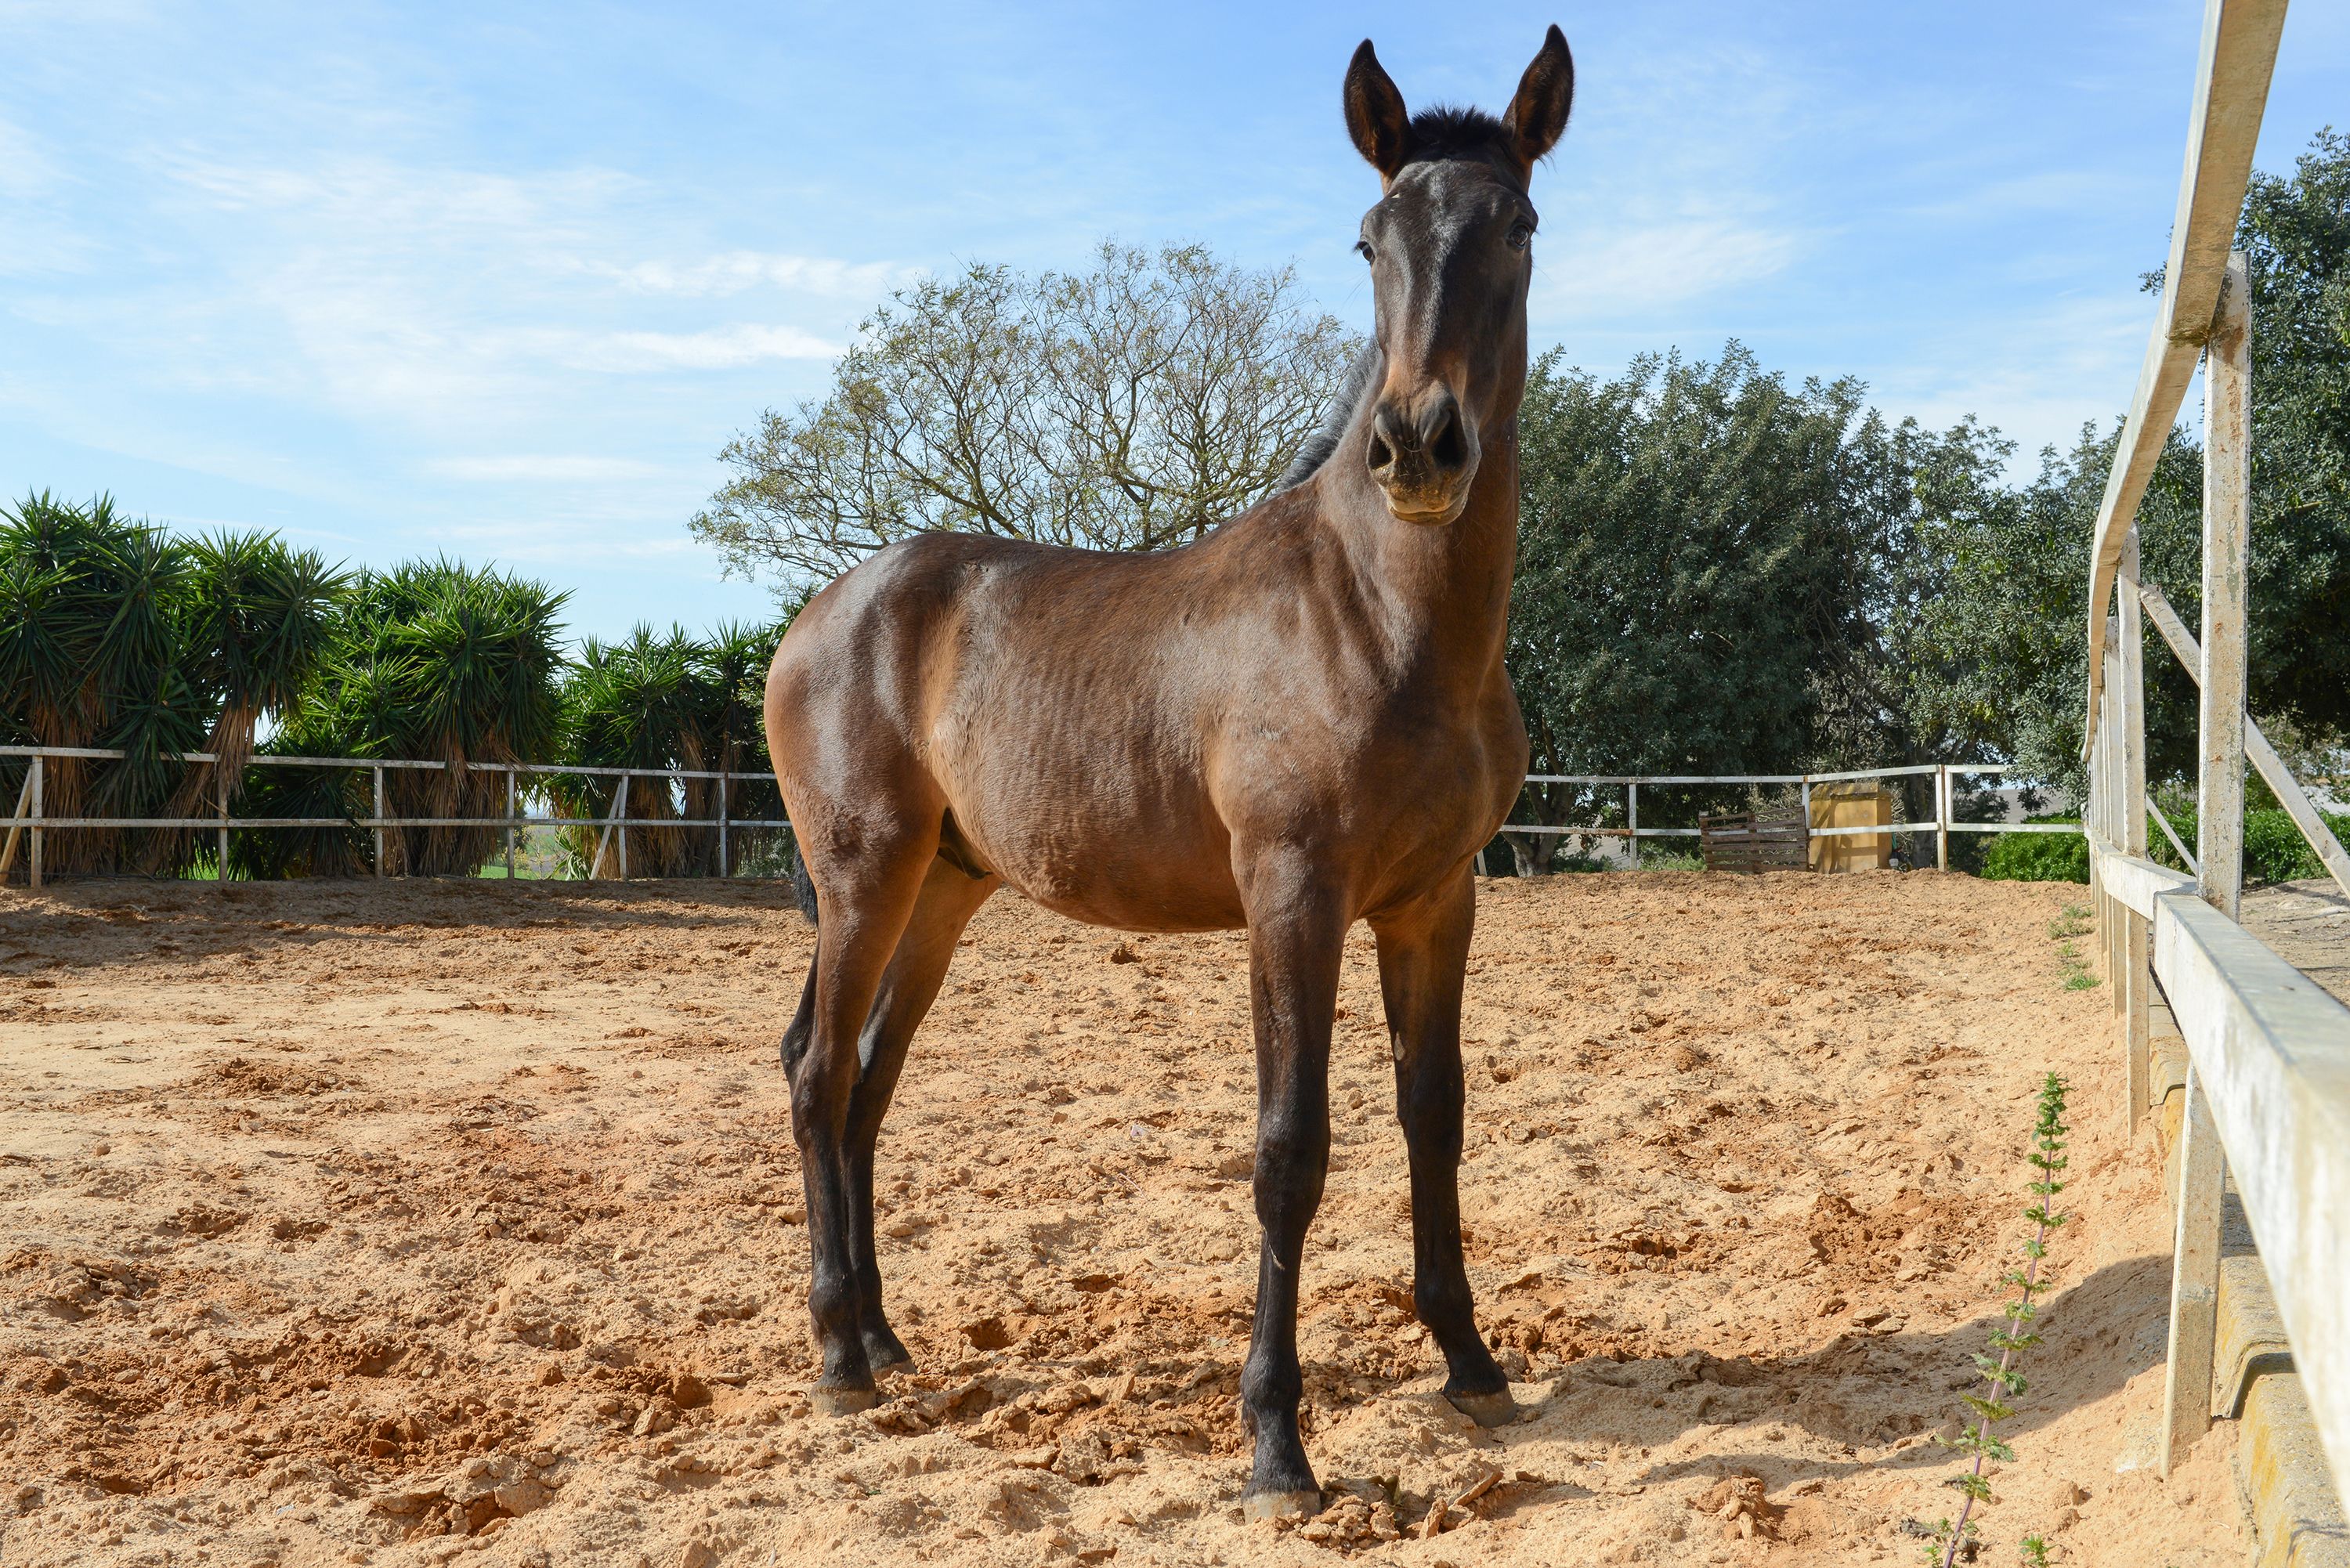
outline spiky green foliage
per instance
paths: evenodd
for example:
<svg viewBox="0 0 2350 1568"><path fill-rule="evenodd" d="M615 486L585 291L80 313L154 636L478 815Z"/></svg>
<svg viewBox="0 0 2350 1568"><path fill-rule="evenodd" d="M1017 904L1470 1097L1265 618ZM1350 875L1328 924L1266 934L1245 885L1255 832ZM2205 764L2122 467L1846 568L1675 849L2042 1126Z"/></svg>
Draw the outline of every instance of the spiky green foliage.
<svg viewBox="0 0 2350 1568"><path fill-rule="evenodd" d="M126 749L131 755L120 762L50 759L43 770L44 815L159 815L181 768L164 756L200 742L207 716L181 664L180 607L192 569L186 553L160 531L120 515L109 496L77 505L43 492L0 514L0 725L15 743ZM48 870L68 874L120 870L137 844L117 830L68 830L47 834L44 855ZM12 805L26 768L16 763L1 773Z"/></svg>
<svg viewBox="0 0 2350 1568"><path fill-rule="evenodd" d="M2069 1129L2063 1121L2068 1087L2061 1077L2050 1072L2041 1085L2029 1160L2036 1174L2029 1188L2034 1199L2023 1216L2034 1228L2022 1251L2028 1262L2023 1269L2008 1271L2003 1280L2019 1293L2003 1307L2002 1324L1987 1337L1997 1358L1978 1352L1973 1358L1985 1381L1981 1392L1962 1397L1974 1419L1962 1425L1958 1438L1935 1441L1974 1457L1969 1469L1945 1480L1964 1498L1957 1519L1939 1521L1924 1559L1935 1568L1952 1568L1964 1543L1977 1533L1970 1516L1975 1505L1993 1500L1990 1483L1983 1472L1987 1461L2013 1462L2013 1449L1993 1433L1992 1427L2014 1414L2009 1402L2024 1392L2028 1383L2015 1366L2015 1357L2042 1342L2029 1326L2037 1316L2036 1296L2050 1235L2068 1220L2053 1201L2066 1185L2058 1179L2069 1161L2063 1152Z"/></svg>
<svg viewBox="0 0 2350 1568"><path fill-rule="evenodd" d="M386 774L386 811L401 816L486 817L504 815L506 777L469 764L545 760L560 733L558 616L567 597L533 581L439 558L359 576L323 659L269 749L282 754L439 760L452 764L442 771L390 770ZM370 779L361 771L272 768L255 786L255 815L371 816ZM371 861L373 834L355 827L255 835L254 870L264 875L349 875ZM493 827L402 827L385 833L385 871L400 874L444 875L472 873L498 851L502 830Z"/></svg>
<svg viewBox="0 0 2350 1568"><path fill-rule="evenodd" d="M203 749L220 759L216 764L187 768L163 815L182 817L235 805L264 715L282 715L294 705L330 642L336 614L348 578L312 551L292 549L274 535L224 533L188 540L182 546L191 566L182 612L182 649L177 667L213 714ZM155 868L184 859L186 834L151 835L147 863Z"/></svg>
<svg viewBox="0 0 2350 1568"><path fill-rule="evenodd" d="M675 627L663 636L640 624L625 641L608 645L589 639L567 672L564 689L565 760L583 766L736 772L766 768L758 687L782 628L727 624L703 641ZM711 828L630 830L628 865L631 875L709 875L717 873L717 836ZM716 780L633 780L624 815L634 820L715 820ZM613 813L618 779L577 774L555 779L549 791L570 815L603 817ZM607 845L602 830L581 826L564 836L576 869L585 872ZM729 785L729 815L740 817L766 808L759 789L738 782Z"/></svg>

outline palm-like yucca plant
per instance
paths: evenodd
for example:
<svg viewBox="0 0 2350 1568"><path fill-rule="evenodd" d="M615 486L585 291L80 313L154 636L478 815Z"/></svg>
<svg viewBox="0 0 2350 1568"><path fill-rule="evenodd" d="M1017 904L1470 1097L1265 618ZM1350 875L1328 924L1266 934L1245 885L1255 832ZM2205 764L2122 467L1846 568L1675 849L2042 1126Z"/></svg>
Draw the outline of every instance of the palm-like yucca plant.
<svg viewBox="0 0 2350 1568"><path fill-rule="evenodd" d="M769 767L764 724L764 685L766 670L789 618L767 624L724 623L715 628L697 661L706 710L703 723L711 742L705 767L723 768L731 774L764 774ZM730 817L773 821L784 816L780 794L771 779L732 778L726 791L726 810ZM738 833L730 839L729 873L745 866L771 875L788 869L788 860L775 852L785 847L775 834L752 829L747 839ZM715 816L718 804L713 781L687 781L687 815L699 817ZM715 835L710 835L711 871L717 872Z"/></svg>
<svg viewBox="0 0 2350 1568"><path fill-rule="evenodd" d="M348 580L313 552L293 550L272 533L224 534L194 539L184 545L192 567L182 612L182 673L214 712L203 748L220 761L188 770L165 815L196 815L207 804L227 809L237 798L263 717L283 717L294 705L333 637L335 610ZM172 858L169 848L159 843L157 859Z"/></svg>
<svg viewBox="0 0 2350 1568"><path fill-rule="evenodd" d="M542 760L560 732L558 613L566 597L533 582L443 562L412 569L424 597L411 615L386 627L389 650L408 659L405 755L449 762L447 771L405 774L393 792L403 815L483 817L504 813L505 774L471 771L471 765ZM471 873L494 854L502 836L495 828L402 829L403 867L425 874Z"/></svg>
<svg viewBox="0 0 2350 1568"><path fill-rule="evenodd" d="M346 817L345 826L269 830L233 837L232 859L243 875L258 877L361 876L374 868L374 836L350 820L373 815L371 775L352 770L275 767L258 771L249 795L254 815L316 818ZM411 660L397 656L380 659L342 646L340 630L293 710L265 749L283 755L350 757L393 756L404 693L415 680Z"/></svg>
<svg viewBox="0 0 2350 1568"><path fill-rule="evenodd" d="M43 492L0 514L0 725L22 744L122 748L131 754L120 762L52 759L44 767L44 815L159 815L182 766L166 756L198 745L205 730L203 697L182 670L181 610L192 569L187 553L158 529L120 517L107 495L79 506ZM44 849L50 868L70 874L123 869L134 857L136 836L119 830L56 831ZM20 763L5 773L12 805L25 770Z"/></svg>
<svg viewBox="0 0 2350 1568"><path fill-rule="evenodd" d="M566 761L584 766L634 768L701 768L705 749L701 726L705 704L694 677L702 648L679 628L663 637L640 624L625 641L608 645L593 639L585 641L564 685ZM667 778L631 779L626 804L619 804L614 776L559 775L549 787L567 815L602 817L619 810L631 819L667 819L681 815L681 803ZM628 847L631 875L678 875L699 869L702 832L632 828ZM568 829L564 838L574 864L582 870L594 870L606 845L601 828Z"/></svg>
<svg viewBox="0 0 2350 1568"><path fill-rule="evenodd" d="M735 773L765 769L760 686L781 628L728 623L702 640L676 627L664 635L640 625L623 641L608 645L589 639L572 667L565 686L566 759L578 765ZM631 875L711 875L718 870L718 835L708 829L680 830L632 829L629 845ZM633 779L625 814L632 819L715 820L720 799L715 779ZM550 787L568 815L600 816L611 813L617 779L570 774ZM611 864L602 828L568 829L564 838L575 870L594 867L600 849ZM728 810L737 817L771 808L755 786L736 780L728 789Z"/></svg>
<svg viewBox="0 0 2350 1568"><path fill-rule="evenodd" d="M271 743L281 753L437 760L452 764L446 771L391 770L386 775L386 807L395 816L494 817L504 813L507 776L473 764L543 760L560 733L558 616L566 597L535 582L442 559L360 574L348 592L346 608L303 696ZM400 828L384 834L387 871L432 875L471 873L496 854L503 833L495 828ZM272 769L264 815L364 817L373 815L369 776L357 770ZM349 875L370 863L373 834L355 827L256 836L276 843L255 846L256 869L267 874Z"/></svg>

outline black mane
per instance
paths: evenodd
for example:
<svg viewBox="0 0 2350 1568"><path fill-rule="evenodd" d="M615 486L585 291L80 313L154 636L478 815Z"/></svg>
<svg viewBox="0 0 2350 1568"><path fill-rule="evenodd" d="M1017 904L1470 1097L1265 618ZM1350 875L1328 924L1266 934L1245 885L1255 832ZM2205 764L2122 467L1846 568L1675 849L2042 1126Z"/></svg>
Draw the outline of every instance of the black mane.
<svg viewBox="0 0 2350 1568"><path fill-rule="evenodd" d="M1438 105L1414 114L1406 163L1500 155L1504 159L1514 160L1515 138L1507 125L1498 118L1480 109Z"/></svg>
<svg viewBox="0 0 2350 1568"><path fill-rule="evenodd" d="M1367 343L1347 372L1329 404L1320 427L1306 440L1293 461L1274 484L1273 493L1282 493L1305 482L1328 461L1353 421L1355 411L1370 387L1381 356L1376 341Z"/></svg>

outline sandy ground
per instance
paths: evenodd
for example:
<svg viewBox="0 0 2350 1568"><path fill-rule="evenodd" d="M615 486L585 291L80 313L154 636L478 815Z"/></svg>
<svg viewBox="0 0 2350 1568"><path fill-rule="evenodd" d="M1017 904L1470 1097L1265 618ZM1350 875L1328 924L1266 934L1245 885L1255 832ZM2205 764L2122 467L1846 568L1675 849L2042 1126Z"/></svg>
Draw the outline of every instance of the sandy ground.
<svg viewBox="0 0 2350 1568"><path fill-rule="evenodd" d="M796 996L812 935L772 886L86 885L0 907L0 1563L1828 1563L1918 1559L1918 1525L1954 1511L1946 1432L2020 1243L2033 1087L2053 1067L2075 1084L2074 1221L2054 1245L2055 1291L1984 1524L1984 1563L2044 1531L2060 1562L2189 1567L2244 1560L2222 1427L2166 1487L2150 1471L2168 1252L2152 1147L2126 1145L2106 988L2070 989L2054 923L2081 890L1918 874L1619 875L1486 884L1470 988L1471 1149L1461 1175L1481 1316L1515 1376L1521 1423L1480 1433L1440 1401L1439 1361L1409 1314L1406 1192L1368 938L1349 946L1335 1068L1337 1149L1305 1280L1308 1445L1334 1504L1303 1529L1243 1524L1235 1388L1253 1292L1250 1061L1240 937L1121 939L1000 898L981 915L910 1065L882 1148L883 1260L894 1318L920 1365L870 1417L809 1417L803 1201L774 1042Z"/></svg>
<svg viewBox="0 0 2350 1568"><path fill-rule="evenodd" d="M2249 929L2339 1000L2350 1005L2350 899L2330 878L2319 877L2270 885L2245 890L2241 905L2242 921Z"/></svg>

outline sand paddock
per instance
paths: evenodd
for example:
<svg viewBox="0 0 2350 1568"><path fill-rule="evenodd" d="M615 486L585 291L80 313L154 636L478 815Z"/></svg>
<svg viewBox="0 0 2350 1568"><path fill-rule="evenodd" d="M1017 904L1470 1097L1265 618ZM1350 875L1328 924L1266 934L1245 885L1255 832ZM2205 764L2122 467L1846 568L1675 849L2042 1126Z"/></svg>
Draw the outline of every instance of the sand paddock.
<svg viewBox="0 0 2350 1568"><path fill-rule="evenodd" d="M920 1365L870 1417L810 1417L802 1199L775 1040L795 999L813 935L772 886L82 885L0 906L0 1563L1831 1563L1914 1559L1914 1524L1954 1511L1939 1449L2019 1241L2032 1089L2052 1066L2075 1083L2074 1222L2057 1240L2054 1292L1981 1561L2012 1564L2018 1537L2044 1531L2060 1562L2191 1565L2243 1560L2222 1428L2166 1488L2149 1470L2168 1278L2164 1210L2150 1146L2126 1143L2106 989L2068 990L2051 923L2081 891L1921 874L1743 878L1656 872L1486 884L1469 990L1470 1150L1461 1175L1481 1317L1515 1377L1521 1423L1482 1434L1442 1404L1437 1356L1410 1316L1403 1165L1367 935L1349 944L1336 1048L1334 1169L1304 1281L1308 1447L1335 1505L1305 1529L1242 1524L1235 1391L1253 1283L1251 1072L1241 938L1131 938L1073 926L1003 896L982 913L916 1051L882 1147L883 1261L895 1320Z"/></svg>

